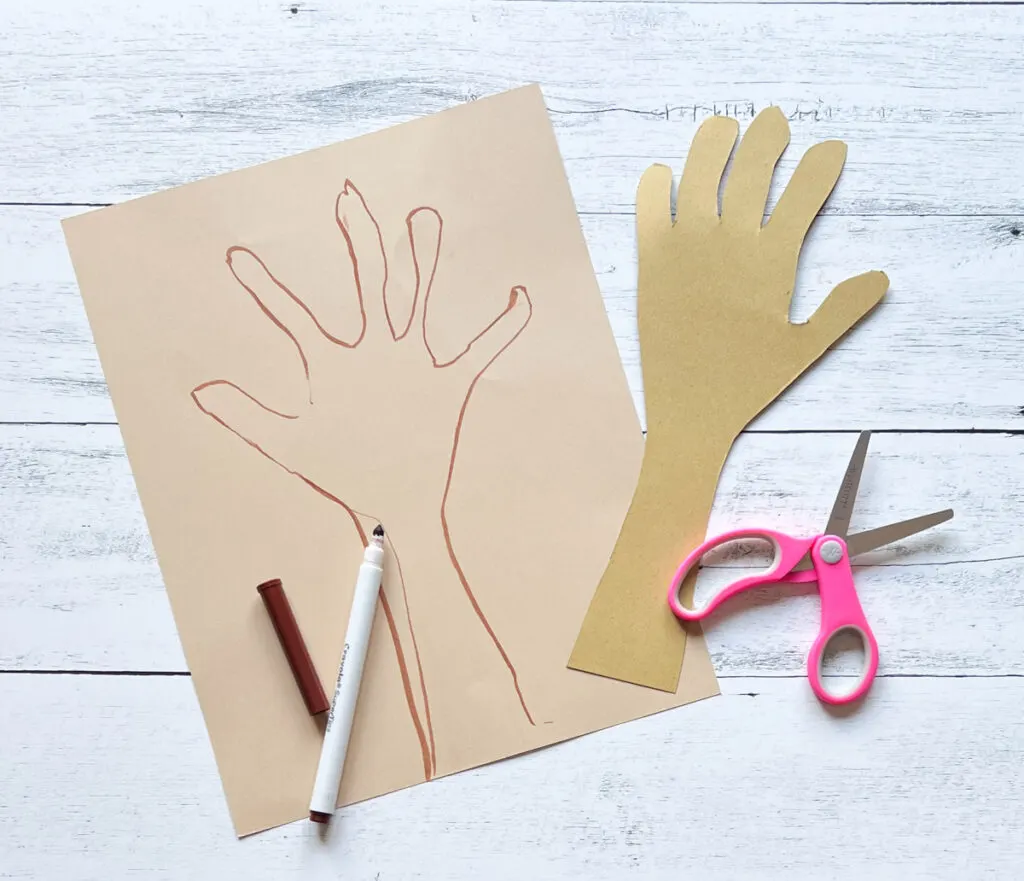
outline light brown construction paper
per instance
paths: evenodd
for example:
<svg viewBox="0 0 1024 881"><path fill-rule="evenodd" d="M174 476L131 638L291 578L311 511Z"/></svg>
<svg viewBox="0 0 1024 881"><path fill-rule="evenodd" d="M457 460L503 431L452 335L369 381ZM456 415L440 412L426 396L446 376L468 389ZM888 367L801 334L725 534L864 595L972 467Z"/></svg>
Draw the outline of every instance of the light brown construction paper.
<svg viewBox="0 0 1024 881"><path fill-rule="evenodd" d="M778 107L760 112L739 145L719 203L720 183L739 131L735 119L709 118L695 134L679 188L674 222L670 206L672 170L654 164L643 176L636 195L639 260L638 317L648 428L642 469L635 494L608 567L591 602L568 664L572 668L672 692L677 688L688 635L666 605L667 588L680 560L704 539L720 471L735 438L749 422L881 300L889 283L883 272L868 272L839 284L806 324L792 324L788 314L804 235L836 183L845 161L846 146L838 141L820 143L806 152L768 221L761 225L774 168L789 141L789 125ZM692 595L696 570L682 589Z"/></svg>
<svg viewBox="0 0 1024 881"><path fill-rule="evenodd" d="M379 519L390 540L383 590L341 793L346 804L715 694L718 688L703 642L690 642L681 689L670 695L568 670L564 664L632 497L643 453L642 437L539 89L530 86L372 135L172 190L68 220L66 236L236 829L241 835L306 816L322 736L309 716L254 588L267 578L281 577L323 683L333 683L364 538Z"/></svg>

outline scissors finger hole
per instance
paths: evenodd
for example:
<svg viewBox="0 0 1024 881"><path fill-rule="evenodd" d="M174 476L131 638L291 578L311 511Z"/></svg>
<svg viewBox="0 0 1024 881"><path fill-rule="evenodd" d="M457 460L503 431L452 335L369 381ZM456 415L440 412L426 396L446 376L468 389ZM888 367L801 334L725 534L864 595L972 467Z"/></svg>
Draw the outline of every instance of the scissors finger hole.
<svg viewBox="0 0 1024 881"><path fill-rule="evenodd" d="M822 687L830 696L839 699L848 697L855 692L862 682L867 672L868 662L868 645L864 633L857 627L851 625L837 629L829 638L823 649L818 662L818 672Z"/></svg>
<svg viewBox="0 0 1024 881"><path fill-rule="evenodd" d="M694 590L693 607L694 612L701 612L723 591L735 582L738 577L758 577L770 571L775 564L779 549L769 537L756 535L749 535L717 545L704 554L700 561L700 569Z"/></svg>

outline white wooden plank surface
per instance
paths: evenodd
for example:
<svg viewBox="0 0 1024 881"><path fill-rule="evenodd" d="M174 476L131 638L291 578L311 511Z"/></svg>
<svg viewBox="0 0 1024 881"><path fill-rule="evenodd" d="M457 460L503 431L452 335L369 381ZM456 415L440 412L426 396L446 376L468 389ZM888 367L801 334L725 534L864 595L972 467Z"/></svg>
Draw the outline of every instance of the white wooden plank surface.
<svg viewBox="0 0 1024 881"><path fill-rule="evenodd" d="M1024 855L1024 803L1019 794L1019 763L1024 732L1024 680L881 680L860 712L845 716L823 712L802 680L728 679L724 696L350 808L340 815L326 844L306 822L233 843L211 754L188 678L49 677L0 675L0 752L11 760L0 764L1 872L5 877L97 881L128 877L204 881L241 878L306 881L313 879L587 879L755 879L773 881L812 878L832 881L1017 878Z"/></svg>
<svg viewBox="0 0 1024 881"><path fill-rule="evenodd" d="M0 539L4 560L0 594L0 670L182 671L186 670L117 429L113 426L6 426L0 433ZM857 575L863 601L881 644L883 674L1024 674L1024 598L1019 577L1024 565L1024 483L1019 436L884 434L874 436L853 525L857 531L950 506L957 510L954 520L928 533L858 559ZM853 435L752 434L741 437L724 471L710 531L748 524L809 533L823 526L855 439ZM771 591L716 617L707 630L717 670L732 675L801 673L817 625L818 603L814 594L785 598Z"/></svg>
<svg viewBox="0 0 1024 881"><path fill-rule="evenodd" d="M794 320L805 320L833 285L852 274L872 268L886 269L893 285L883 305L754 423L754 429L984 428L1024 429L1024 350L1019 341L1024 330L1024 298L1018 291L1024 272L1024 216L954 218L824 217L814 227L806 247L793 308ZM0 421L114 421L113 415L58 222L78 209L45 207L0 207ZM636 262L634 224L631 216L585 216L582 221L611 321L638 408L642 414L642 384L635 321Z"/></svg>
<svg viewBox="0 0 1024 881"><path fill-rule="evenodd" d="M185 669L115 425L0 425L0 878L451 878L857 879L1016 878L1024 851L1021 769L1024 765L1024 608L1021 335L1024 330L1024 177L1017 172L1024 142L1024 4L634 2L626 0L322 4L241 0L51 2L0 7L0 423L112 422L112 414L56 221L87 204L113 201L370 131L527 81L542 82L634 395L642 409L634 320L633 186L650 161L680 165L694 128L711 112L747 118L771 102L792 116L793 146L782 164L782 182L810 143L835 136L850 142L850 164L808 246L794 311L802 319L835 281L864 268L886 268L894 283L885 307L754 424L757 431L900 429L874 438L855 529L951 504L958 517L941 529L867 558L855 574L883 650L883 673L865 706L851 715L825 713L809 693L801 668L817 610L815 597L766 594L713 621L708 632L726 696L349 809L326 845L303 823L235 843L188 676L124 674ZM853 442L852 434L745 434L722 480L711 530L747 521L799 530L819 527Z"/></svg>
<svg viewBox="0 0 1024 881"><path fill-rule="evenodd" d="M842 136L851 146L849 167L828 210L843 213L1024 213L1024 177L1012 171L1024 147L1024 53L1024 7L1017 5L744 5L636 3L389 3L303 4L295 15L287 2L182 0L170 6L157 0L81 4L70 0L5 5L0 40L0 92L5 96L0 134L0 202L112 202L366 132L527 81L544 85L579 207L582 211L632 211L635 180L651 160L679 162L700 119L713 112L748 116L772 102L794 117L794 148L782 165L790 172L800 151L815 140Z"/></svg>

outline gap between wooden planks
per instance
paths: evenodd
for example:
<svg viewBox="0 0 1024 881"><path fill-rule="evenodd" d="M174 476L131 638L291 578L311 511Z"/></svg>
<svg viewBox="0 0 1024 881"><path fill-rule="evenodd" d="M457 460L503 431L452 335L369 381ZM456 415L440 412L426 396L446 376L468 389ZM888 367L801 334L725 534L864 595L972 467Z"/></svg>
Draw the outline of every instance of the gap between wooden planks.
<svg viewBox="0 0 1024 881"><path fill-rule="evenodd" d="M54 0L46 5L16 4L6 10L0 79L11 91L0 135L0 202L108 202L122 199L354 136L528 82L543 84L580 211L631 211L636 180L651 160L680 164L697 124L713 112L748 118L768 104L778 104L793 120L793 146L781 165L787 178L801 152L815 141L840 136L851 143L850 167L827 211L853 214L1024 213L1024 178L1011 172L1024 144L1021 126L1024 22L1017 5L594 3L437 2L345 5L303 4L298 15L287 4L189 0L175 4L174 14L141 0L104 8Z"/></svg>
<svg viewBox="0 0 1024 881"><path fill-rule="evenodd" d="M0 670L50 670L180 672L186 669L117 426L7 426L0 428L0 533L4 538L3 590L0 594ZM1024 674L1024 653L1018 636L1024 629L1024 597L1020 582L1024 544L1017 525L1024 519L1024 472L1020 468L1020 437L999 435L883 434L873 438L852 527L856 531L949 506L957 511L953 522L858 559L855 573L865 608L881 645L882 674L977 675ZM723 473L709 531L749 524L809 533L823 526L854 442L852 434L783 434L746 434L738 440ZM778 590L755 595L713 619L707 630L717 670L724 675L800 676L817 623L817 597Z"/></svg>
<svg viewBox="0 0 1024 881"><path fill-rule="evenodd" d="M821 217L811 232L801 264L792 311L793 320L805 320L833 286L848 276L875 267L888 272L892 287L880 307L832 350L752 425L755 430L852 430L868 429L931 430L1024 430L1024 348L1018 344L1024 329L1024 297L1020 297L1018 280L1024 276L1024 217ZM114 417L58 221L75 211L49 207L0 208L0 422L113 423ZM582 221L611 324L639 412L644 410L635 316L636 255L633 217L623 215L588 215Z"/></svg>

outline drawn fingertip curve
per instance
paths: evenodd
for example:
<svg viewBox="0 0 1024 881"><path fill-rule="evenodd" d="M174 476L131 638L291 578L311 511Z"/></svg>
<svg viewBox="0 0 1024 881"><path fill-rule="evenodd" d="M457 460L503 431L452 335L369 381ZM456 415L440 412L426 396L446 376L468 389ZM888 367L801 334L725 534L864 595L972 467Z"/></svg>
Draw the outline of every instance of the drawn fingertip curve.
<svg viewBox="0 0 1024 881"><path fill-rule="evenodd" d="M227 384L224 380L212 380L201 383L192 389L190 396L194 404L200 411L208 416L215 416L210 408L214 404L209 399L207 392L219 386Z"/></svg>
<svg viewBox="0 0 1024 881"><path fill-rule="evenodd" d="M244 272L246 262L259 264L266 271L266 266L263 262L253 251L246 247L242 246L232 246L226 253L226 262L233 275L244 285L239 275L240 271Z"/></svg>
<svg viewBox="0 0 1024 881"><path fill-rule="evenodd" d="M508 309L512 308L518 304L520 296L526 301L528 305L532 305L532 301L525 286L521 285L516 285L511 288L509 296Z"/></svg>
<svg viewBox="0 0 1024 881"><path fill-rule="evenodd" d="M251 252L243 246L237 245L232 245L225 251L225 258L228 265L231 266L235 257L236 253L242 252L251 254Z"/></svg>
<svg viewBox="0 0 1024 881"><path fill-rule="evenodd" d="M427 215L435 221L439 228L443 223L442 218L438 210L431 206L420 206L410 211L406 218L407 225L411 228L414 221L422 215ZM424 220L428 219L426 216Z"/></svg>
<svg viewBox="0 0 1024 881"><path fill-rule="evenodd" d="M346 178L340 196L350 197L355 196L363 205L365 208L366 202L360 190L353 182L350 178Z"/></svg>
<svg viewBox="0 0 1024 881"><path fill-rule="evenodd" d="M336 221L343 231L347 232L348 226L348 219L344 212L342 204L343 198L348 194L344 190L337 195L335 206L335 217Z"/></svg>

